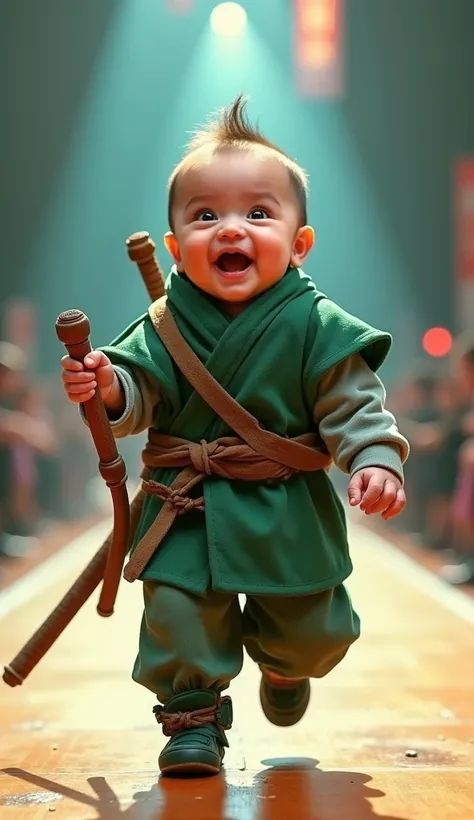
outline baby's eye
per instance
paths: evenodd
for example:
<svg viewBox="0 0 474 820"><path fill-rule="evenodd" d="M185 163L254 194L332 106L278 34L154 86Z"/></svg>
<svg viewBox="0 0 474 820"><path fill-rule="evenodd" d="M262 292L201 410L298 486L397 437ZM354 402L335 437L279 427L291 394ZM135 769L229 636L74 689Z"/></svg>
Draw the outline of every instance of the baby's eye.
<svg viewBox="0 0 474 820"><path fill-rule="evenodd" d="M249 213L249 218L252 219L264 219L269 218L269 212L262 208L258 207L258 208L251 209L253 210Z"/></svg>
<svg viewBox="0 0 474 820"><path fill-rule="evenodd" d="M197 213L195 219L198 221L211 221L217 219L217 218L213 212L208 209L207 210L201 211Z"/></svg>

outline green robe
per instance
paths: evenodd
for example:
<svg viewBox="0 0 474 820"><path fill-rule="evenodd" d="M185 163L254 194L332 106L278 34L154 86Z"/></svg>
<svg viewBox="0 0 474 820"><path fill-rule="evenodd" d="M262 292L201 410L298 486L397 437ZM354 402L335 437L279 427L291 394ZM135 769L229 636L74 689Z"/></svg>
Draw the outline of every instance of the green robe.
<svg viewBox="0 0 474 820"><path fill-rule="evenodd" d="M331 588L345 580L352 571L343 509L326 471L297 475L284 483L231 481L212 476L203 480L206 514L195 511L178 517L140 578L164 582L204 595L207 590L263 595L305 595ZM283 436L294 437L314 429L313 411L319 378L336 364L359 351L373 371L377 370L390 350L391 336L373 328L342 310L318 291L311 279L300 270L290 269L276 285L260 295L235 319L224 314L211 298L195 287L186 277L173 272L167 280L168 304L183 336L219 383L268 430ZM190 440L213 440L231 432L190 386L174 365L146 314L138 319L108 347L102 348L115 364L139 366L154 374L160 385L161 399L156 409L155 427L162 432ZM135 540L136 544L153 521L163 503L154 496L147 496ZM178 471L164 468L154 473L155 480L170 485Z"/></svg>

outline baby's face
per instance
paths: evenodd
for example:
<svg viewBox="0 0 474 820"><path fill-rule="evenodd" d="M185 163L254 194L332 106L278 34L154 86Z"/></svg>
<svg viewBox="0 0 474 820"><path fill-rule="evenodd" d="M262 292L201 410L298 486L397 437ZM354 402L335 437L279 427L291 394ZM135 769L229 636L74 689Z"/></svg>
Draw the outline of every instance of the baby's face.
<svg viewBox="0 0 474 820"><path fill-rule="evenodd" d="M174 234L167 237L167 245L175 260L180 271L184 271L193 283L237 312L247 302L276 283L285 273L289 265L301 265L313 242L312 228L300 227L299 207L286 167L273 158L244 151L222 151L214 154L211 160L182 172L178 178L173 212L174 220Z"/></svg>

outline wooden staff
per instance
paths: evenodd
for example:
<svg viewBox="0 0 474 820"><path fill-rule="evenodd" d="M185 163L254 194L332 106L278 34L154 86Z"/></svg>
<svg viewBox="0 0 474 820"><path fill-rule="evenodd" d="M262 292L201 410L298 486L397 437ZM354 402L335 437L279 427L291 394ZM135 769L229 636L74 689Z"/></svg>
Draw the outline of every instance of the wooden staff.
<svg viewBox="0 0 474 820"><path fill-rule="evenodd" d="M84 404L84 410L99 457L99 469L111 491L114 509L114 528L111 534L54 610L10 663L4 667L3 681L11 687L20 686L72 620L100 583L104 581L98 607L99 614L106 617L112 614L124 560L129 545L130 509L126 487L126 474L124 462L118 454L110 424L98 389L93 398ZM163 275L155 255L155 244L147 232L139 232L130 236L126 243L129 257L137 264L151 300L159 299L164 293ZM65 343L70 356L82 361L90 350L89 331L89 321L81 311L73 310L62 313L56 323L57 336ZM140 504L134 502L131 509L133 530L140 513Z"/></svg>
<svg viewBox="0 0 474 820"><path fill-rule="evenodd" d="M136 232L128 238L126 242L129 258L136 263L139 269L150 299L152 303L163 296L165 292L164 281L164 276L155 254L156 246L148 232Z"/></svg>
<svg viewBox="0 0 474 820"><path fill-rule="evenodd" d="M117 449L114 437L99 390L97 388L93 397L82 405L84 412L99 458L99 471L112 495L114 520L113 529L113 536L108 552L104 575L104 580L97 610L102 617L112 616L129 539L130 527L130 508L126 486L127 476L125 464ZM92 350L90 339L90 325L87 316L79 310L71 310L61 313L56 322L56 330L58 338L65 346L70 357L83 363L85 358Z"/></svg>

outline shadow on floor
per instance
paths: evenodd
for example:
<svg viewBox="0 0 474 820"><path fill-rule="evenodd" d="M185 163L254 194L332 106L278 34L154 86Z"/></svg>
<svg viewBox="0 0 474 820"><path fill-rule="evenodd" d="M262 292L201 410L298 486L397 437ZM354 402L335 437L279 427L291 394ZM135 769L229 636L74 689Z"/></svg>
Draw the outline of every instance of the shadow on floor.
<svg viewBox="0 0 474 820"><path fill-rule="evenodd" d="M69 816L86 820L276 820L291 817L295 820L403 820L410 819L385 815L382 806L375 812L370 801L385 797L385 793L369 787L372 777L360 772L336 771L323 771L317 768L318 761L308 758L262 760L262 765L267 767L257 773L233 770L216 777L197 779L158 778L144 791L136 791L137 780L146 781L148 776L131 773L113 775L114 789L104 777L89 777L86 781L95 796L20 769L4 768L3 773L36 787L41 792L12 794L0 801L5 807L36 807L40 804L54 804L59 808L64 799L91 809L82 814L76 805ZM134 800L130 805L128 796L132 791Z"/></svg>

